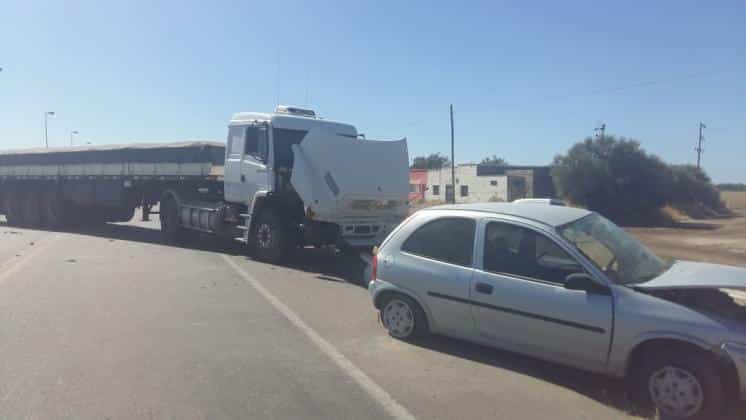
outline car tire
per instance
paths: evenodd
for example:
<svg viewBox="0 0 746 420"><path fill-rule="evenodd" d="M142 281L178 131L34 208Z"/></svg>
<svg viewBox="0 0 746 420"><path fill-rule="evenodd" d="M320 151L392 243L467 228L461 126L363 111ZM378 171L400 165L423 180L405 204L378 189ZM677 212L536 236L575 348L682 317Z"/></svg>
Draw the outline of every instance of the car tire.
<svg viewBox="0 0 746 420"><path fill-rule="evenodd" d="M657 410L663 419L680 419L695 420L720 418L725 408L725 390L714 364L705 353L690 351L661 351L660 354L648 354L642 362L638 379L639 401L643 407Z"/></svg>
<svg viewBox="0 0 746 420"><path fill-rule="evenodd" d="M427 335L428 331L427 319L423 310L419 304L413 299L401 293L393 293L384 297L380 305L380 318L384 327L392 337L403 340L409 340L419 338Z"/></svg>

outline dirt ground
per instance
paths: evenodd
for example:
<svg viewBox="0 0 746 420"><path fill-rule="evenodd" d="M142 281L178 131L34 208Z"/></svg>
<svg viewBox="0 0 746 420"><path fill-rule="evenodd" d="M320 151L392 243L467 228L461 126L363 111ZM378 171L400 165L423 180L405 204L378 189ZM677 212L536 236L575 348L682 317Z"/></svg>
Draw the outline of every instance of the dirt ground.
<svg viewBox="0 0 746 420"><path fill-rule="evenodd" d="M723 199L735 215L729 218L700 221L684 221L675 228L632 228L626 229L653 249L660 255L666 257L741 266L746 267L746 192L723 192Z"/></svg>

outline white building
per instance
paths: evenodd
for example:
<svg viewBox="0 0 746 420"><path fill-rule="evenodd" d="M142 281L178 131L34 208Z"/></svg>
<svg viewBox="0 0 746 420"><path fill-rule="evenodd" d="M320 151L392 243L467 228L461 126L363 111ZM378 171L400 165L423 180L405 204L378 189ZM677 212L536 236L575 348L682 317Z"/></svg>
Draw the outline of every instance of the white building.
<svg viewBox="0 0 746 420"><path fill-rule="evenodd" d="M509 201L509 179L509 175L493 175L477 176L477 164L462 164L455 167L456 188L456 202L466 203L471 202ZM451 166L438 169L427 170L427 183L424 194L425 201L446 201L446 191L451 189Z"/></svg>

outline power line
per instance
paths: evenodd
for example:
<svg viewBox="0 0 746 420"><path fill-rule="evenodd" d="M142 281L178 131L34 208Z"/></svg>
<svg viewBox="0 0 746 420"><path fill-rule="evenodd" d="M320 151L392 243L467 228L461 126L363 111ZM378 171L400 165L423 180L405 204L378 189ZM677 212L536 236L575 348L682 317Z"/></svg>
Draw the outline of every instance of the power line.
<svg viewBox="0 0 746 420"><path fill-rule="evenodd" d="M711 76L734 71L746 70L746 66L742 65L731 68L696 72L662 79L651 80L640 82L632 83L628 85L606 88L601 88L576 94L571 94L543 97L524 104L534 106L550 102L562 101L587 96L609 93L619 92L637 88L672 83L698 78ZM520 106L522 104L511 104Z"/></svg>
<svg viewBox="0 0 746 420"><path fill-rule="evenodd" d="M687 74L676 77L671 77L667 78L634 83L629 85L610 88L604 88L589 92L589 94L594 94L621 91L641 87L657 85L659 84L672 83L695 78L705 77L733 71L746 69L746 65L734 68L704 71Z"/></svg>

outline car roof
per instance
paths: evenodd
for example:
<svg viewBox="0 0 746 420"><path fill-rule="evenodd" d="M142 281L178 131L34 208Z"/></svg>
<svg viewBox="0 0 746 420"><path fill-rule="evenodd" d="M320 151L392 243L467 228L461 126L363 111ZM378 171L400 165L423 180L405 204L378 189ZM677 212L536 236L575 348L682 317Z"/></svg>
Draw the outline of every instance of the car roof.
<svg viewBox="0 0 746 420"><path fill-rule="evenodd" d="M558 206L540 203L535 203L525 202L523 203L475 203L463 204L441 205L423 209L424 211L443 210L450 210L473 211L504 215L523 218L542 223L554 227L561 226L579 219L593 213L588 210L570 207Z"/></svg>

